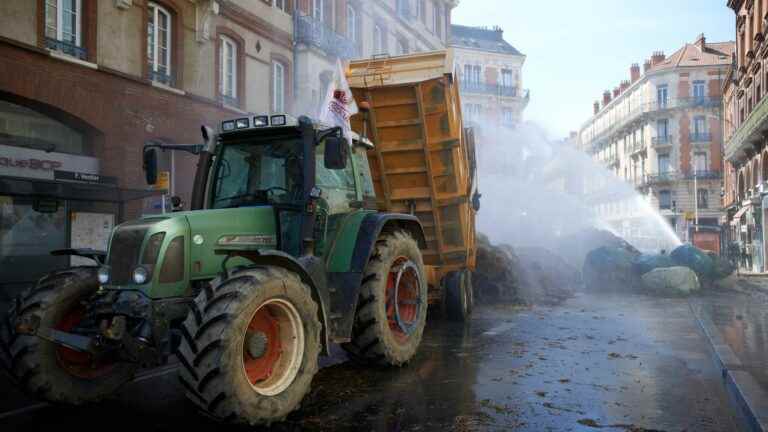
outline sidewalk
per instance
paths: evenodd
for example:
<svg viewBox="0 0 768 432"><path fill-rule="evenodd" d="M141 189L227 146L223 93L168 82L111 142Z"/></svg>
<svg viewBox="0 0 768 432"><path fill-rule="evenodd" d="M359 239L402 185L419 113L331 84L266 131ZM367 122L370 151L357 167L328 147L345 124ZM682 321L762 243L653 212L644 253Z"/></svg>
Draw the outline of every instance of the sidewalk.
<svg viewBox="0 0 768 432"><path fill-rule="evenodd" d="M721 369L724 383L733 403L742 413L754 431L768 431L768 275L763 277L753 274L748 276L743 274L738 278L731 278L728 282L729 288L690 299L689 304L702 329L709 339L717 366Z"/></svg>

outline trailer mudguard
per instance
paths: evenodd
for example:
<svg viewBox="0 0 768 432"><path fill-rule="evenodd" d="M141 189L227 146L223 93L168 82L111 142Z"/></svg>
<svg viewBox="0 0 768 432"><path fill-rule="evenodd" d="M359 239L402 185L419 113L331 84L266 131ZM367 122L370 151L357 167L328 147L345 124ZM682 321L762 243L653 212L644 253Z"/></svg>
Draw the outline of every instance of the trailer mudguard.
<svg viewBox="0 0 768 432"><path fill-rule="evenodd" d="M387 213L365 212L354 219L346 221L343 232L355 228L356 236L352 247L333 251L333 255L329 260L329 268L328 279L332 308L331 312L332 340L338 343L350 341L352 327L361 287L364 270L374 250L377 239L385 229L390 230L402 229L409 232L419 244L420 249L426 248L426 239L421 224L414 215Z"/></svg>

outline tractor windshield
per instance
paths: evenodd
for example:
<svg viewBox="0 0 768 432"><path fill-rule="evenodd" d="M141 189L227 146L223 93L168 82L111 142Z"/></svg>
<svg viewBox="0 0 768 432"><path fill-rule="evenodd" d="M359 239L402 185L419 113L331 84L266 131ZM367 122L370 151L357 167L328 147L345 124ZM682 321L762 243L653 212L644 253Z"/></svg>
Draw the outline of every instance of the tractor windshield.
<svg viewBox="0 0 768 432"><path fill-rule="evenodd" d="M224 145L217 162L212 189L211 208L227 208L244 206L297 203L302 198L302 167L299 152L300 144L299 140L280 140L261 142L246 141Z"/></svg>

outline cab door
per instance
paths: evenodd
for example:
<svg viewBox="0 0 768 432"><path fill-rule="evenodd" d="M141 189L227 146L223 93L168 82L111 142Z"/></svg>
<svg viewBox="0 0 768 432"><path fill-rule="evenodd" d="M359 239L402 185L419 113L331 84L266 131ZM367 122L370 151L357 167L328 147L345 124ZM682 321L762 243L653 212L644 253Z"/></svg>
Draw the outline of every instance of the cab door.
<svg viewBox="0 0 768 432"><path fill-rule="evenodd" d="M355 181L355 169L350 156L347 162L346 168L342 170L330 170L325 167L324 158L325 144L321 142L316 151L316 185L322 192L317 208L315 230L315 254L323 258L332 245L344 217L356 209L354 203L358 202L358 194Z"/></svg>

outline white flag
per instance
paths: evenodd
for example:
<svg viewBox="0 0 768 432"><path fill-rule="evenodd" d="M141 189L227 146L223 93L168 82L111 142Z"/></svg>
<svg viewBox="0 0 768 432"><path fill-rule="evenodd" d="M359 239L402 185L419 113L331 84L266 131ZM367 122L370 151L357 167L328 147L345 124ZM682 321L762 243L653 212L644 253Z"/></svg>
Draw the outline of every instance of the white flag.
<svg viewBox="0 0 768 432"><path fill-rule="evenodd" d="M319 120L323 123L335 126L341 127L350 144L352 144L350 118L354 115L358 113L358 107L355 101L345 75L344 68L340 60L337 60L337 70L335 71L333 81L329 86L326 96L319 115Z"/></svg>

